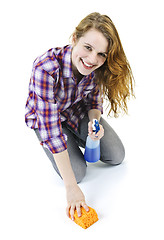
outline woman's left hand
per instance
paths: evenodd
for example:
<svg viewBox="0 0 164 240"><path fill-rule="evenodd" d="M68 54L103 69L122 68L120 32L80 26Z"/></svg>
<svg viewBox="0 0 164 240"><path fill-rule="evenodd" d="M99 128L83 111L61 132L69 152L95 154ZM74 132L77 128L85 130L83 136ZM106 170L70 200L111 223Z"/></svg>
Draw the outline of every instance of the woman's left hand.
<svg viewBox="0 0 164 240"><path fill-rule="evenodd" d="M88 124L88 134L92 140L100 140L104 135L104 129L102 125L100 124L99 123L100 129L96 134L93 132L92 126L92 122L91 120Z"/></svg>

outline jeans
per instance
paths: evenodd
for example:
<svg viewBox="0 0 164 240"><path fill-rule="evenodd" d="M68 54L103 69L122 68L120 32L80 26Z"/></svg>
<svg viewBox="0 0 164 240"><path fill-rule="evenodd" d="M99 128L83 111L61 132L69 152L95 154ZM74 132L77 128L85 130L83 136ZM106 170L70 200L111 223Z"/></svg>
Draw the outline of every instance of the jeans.
<svg viewBox="0 0 164 240"><path fill-rule="evenodd" d="M86 139L88 135L88 125L89 119L88 117L84 117L81 121L79 125L79 131L78 133L68 126L66 122L62 123L62 127L63 133L64 133L68 136L67 143L67 148L70 159L71 164L76 178L77 183L81 182L84 177L86 173L86 171L87 165L82 152L80 148L78 147L85 147ZM119 137L118 136L108 123L101 117L100 122L104 129L104 136L101 138L100 143L100 161L101 161L107 164L113 165L117 165L121 163L124 159L125 155L125 150L123 145ZM44 150L51 162L54 168L59 175L61 177L60 173L56 165L53 155L47 148L43 147ZM35 132L40 142L42 140L38 129L35 129Z"/></svg>

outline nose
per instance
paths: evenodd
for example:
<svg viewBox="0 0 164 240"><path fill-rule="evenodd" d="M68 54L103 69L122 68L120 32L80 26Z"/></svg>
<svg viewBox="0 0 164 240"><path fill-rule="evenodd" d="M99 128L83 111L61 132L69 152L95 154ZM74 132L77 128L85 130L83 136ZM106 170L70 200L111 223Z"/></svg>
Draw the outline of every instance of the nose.
<svg viewBox="0 0 164 240"><path fill-rule="evenodd" d="M98 64L98 60L97 53L93 51L90 53L90 58L89 59L91 64L96 65Z"/></svg>

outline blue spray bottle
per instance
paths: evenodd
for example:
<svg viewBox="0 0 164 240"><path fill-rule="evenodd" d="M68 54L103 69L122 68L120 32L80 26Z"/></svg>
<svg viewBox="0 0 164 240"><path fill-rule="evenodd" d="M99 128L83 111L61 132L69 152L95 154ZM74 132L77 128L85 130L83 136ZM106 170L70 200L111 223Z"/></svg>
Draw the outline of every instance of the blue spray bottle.
<svg viewBox="0 0 164 240"><path fill-rule="evenodd" d="M100 140L97 140L93 141L88 135L86 142L85 152L84 153L84 157L87 162L97 162L100 158ZM93 132L97 133L100 129L98 120L97 119L93 119L93 125L92 123Z"/></svg>

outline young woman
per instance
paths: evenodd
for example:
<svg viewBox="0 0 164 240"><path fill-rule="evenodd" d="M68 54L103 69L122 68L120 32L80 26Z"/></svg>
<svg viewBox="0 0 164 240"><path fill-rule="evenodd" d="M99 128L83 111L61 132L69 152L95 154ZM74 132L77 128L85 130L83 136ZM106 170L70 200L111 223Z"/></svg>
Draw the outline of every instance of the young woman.
<svg viewBox="0 0 164 240"><path fill-rule="evenodd" d="M34 61L32 73L29 88L29 94L26 105L26 114L25 118L27 126L34 129L47 155L51 161L56 172L62 177L66 189L67 201L68 203L66 213L74 220L74 211L77 210L79 217L81 214L81 206L88 212L88 207L85 201L84 195L77 184L82 180L86 173L87 166L79 146L85 147L86 139L88 134L93 140L100 139L101 156L100 160L105 163L113 165L118 165L123 161L125 154L124 147L121 141L115 132L101 116L103 112L103 97L108 100L110 109L109 114L113 113L116 118L121 110L127 113L127 100L133 93L133 78L130 66L125 55L118 33L112 21L108 16L97 13L92 13L83 19L76 28L72 36L72 44L61 48L55 48L51 49ZM95 135L92 131L92 120L96 118L100 123L100 131Z"/></svg>

